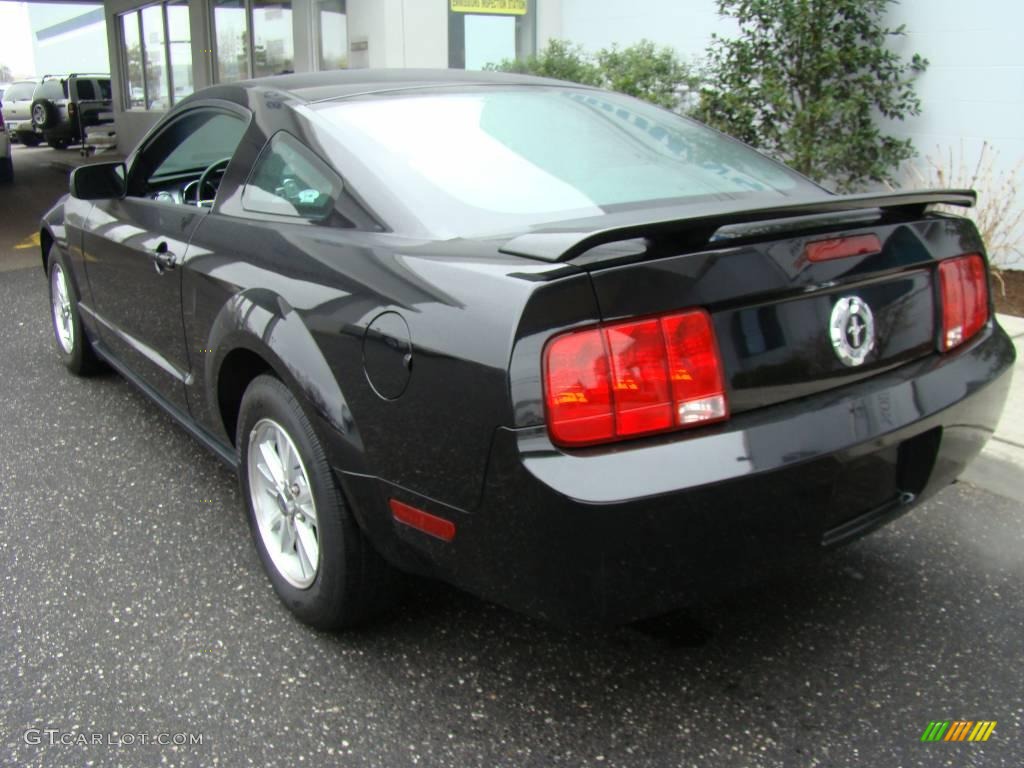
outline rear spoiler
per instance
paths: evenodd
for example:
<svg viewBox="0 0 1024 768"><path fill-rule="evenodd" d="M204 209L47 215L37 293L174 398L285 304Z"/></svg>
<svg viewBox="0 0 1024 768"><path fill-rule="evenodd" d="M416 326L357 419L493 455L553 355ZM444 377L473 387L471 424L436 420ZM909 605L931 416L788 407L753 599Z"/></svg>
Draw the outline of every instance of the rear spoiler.
<svg viewBox="0 0 1024 768"><path fill-rule="evenodd" d="M499 250L503 253L551 262L568 261L598 246L639 238L661 239L668 236L681 237L689 244L706 245L721 227L813 215L874 210L904 218L920 217L929 205L938 204L972 207L976 201L976 192L972 190L931 190L925 191L824 197L810 201L753 209L739 202L724 203L716 202L652 210L621 212L544 227L509 240Z"/></svg>

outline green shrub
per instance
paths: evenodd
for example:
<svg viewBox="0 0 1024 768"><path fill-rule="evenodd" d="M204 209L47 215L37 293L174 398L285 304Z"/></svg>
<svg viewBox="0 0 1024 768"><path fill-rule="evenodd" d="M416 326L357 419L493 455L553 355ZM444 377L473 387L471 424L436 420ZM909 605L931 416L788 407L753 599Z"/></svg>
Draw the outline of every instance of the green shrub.
<svg viewBox="0 0 1024 768"><path fill-rule="evenodd" d="M485 69L535 75L606 88L631 95L670 109L680 109L685 96L696 89L698 82L690 66L669 47L659 47L647 39L623 48L613 46L589 55L581 46L562 40L551 40L540 52L523 60L505 60L496 64L489 64Z"/></svg>
<svg viewBox="0 0 1024 768"><path fill-rule="evenodd" d="M740 25L737 38L714 38L709 52L708 83L702 90L697 118L773 155L813 179L845 191L861 187L866 181L891 182L899 163L916 155L911 141L883 133L876 118L902 119L920 113L920 103L913 89L913 77L926 69L928 62L915 54L908 63L886 46L891 37L905 35L904 27L889 28L882 22L891 0L718 0L719 13L733 16Z"/></svg>
<svg viewBox="0 0 1024 768"><path fill-rule="evenodd" d="M552 39L544 49L524 60L507 59L495 64L486 65L485 70L510 72L533 75L589 85L600 85L601 78L596 66L581 46L562 40Z"/></svg>

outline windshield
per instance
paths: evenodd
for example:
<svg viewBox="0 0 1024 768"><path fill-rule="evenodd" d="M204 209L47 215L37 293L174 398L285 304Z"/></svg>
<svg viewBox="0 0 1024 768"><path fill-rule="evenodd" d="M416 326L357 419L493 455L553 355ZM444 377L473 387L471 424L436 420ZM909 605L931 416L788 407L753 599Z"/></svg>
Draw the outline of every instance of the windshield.
<svg viewBox="0 0 1024 768"><path fill-rule="evenodd" d="M818 187L754 151L695 122L622 95L571 88L521 87L374 96L321 104L318 109L336 139L392 190L401 190L403 200L431 232L443 236L465 236L508 231L533 224L591 216L642 205L748 199L767 205L793 195L821 194ZM340 172L345 173L344 159L335 157Z"/></svg>

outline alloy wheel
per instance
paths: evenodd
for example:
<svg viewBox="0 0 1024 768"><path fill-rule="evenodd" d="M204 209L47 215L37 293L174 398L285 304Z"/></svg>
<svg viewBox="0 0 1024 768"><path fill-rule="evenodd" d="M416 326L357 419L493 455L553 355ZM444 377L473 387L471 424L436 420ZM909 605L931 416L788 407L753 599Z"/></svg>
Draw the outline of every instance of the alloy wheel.
<svg viewBox="0 0 1024 768"><path fill-rule="evenodd" d="M74 346L74 333L71 302L66 277L61 265L57 263L53 267L51 279L51 296L54 331L58 342L65 354L71 354Z"/></svg>
<svg viewBox="0 0 1024 768"><path fill-rule="evenodd" d="M263 418L256 423L250 433L247 454L250 500L262 542L276 569L287 582L300 590L310 587L316 579L320 560L317 510L310 487L309 476L292 439L281 425L271 419Z"/></svg>

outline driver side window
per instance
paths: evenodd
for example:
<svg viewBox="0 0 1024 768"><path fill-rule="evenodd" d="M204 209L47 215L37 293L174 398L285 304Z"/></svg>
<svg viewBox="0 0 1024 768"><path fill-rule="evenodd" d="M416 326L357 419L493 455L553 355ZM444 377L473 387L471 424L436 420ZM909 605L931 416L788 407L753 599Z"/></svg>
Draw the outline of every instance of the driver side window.
<svg viewBox="0 0 1024 768"><path fill-rule="evenodd" d="M191 188L195 196L199 194L196 183L207 169L233 156L247 127L246 121L234 114L212 109L197 109L186 114L170 124L141 151L131 171L128 184L129 196L154 198L167 202L195 204L196 198L188 199L186 194ZM203 196L212 198L219 180L218 175L204 184Z"/></svg>

